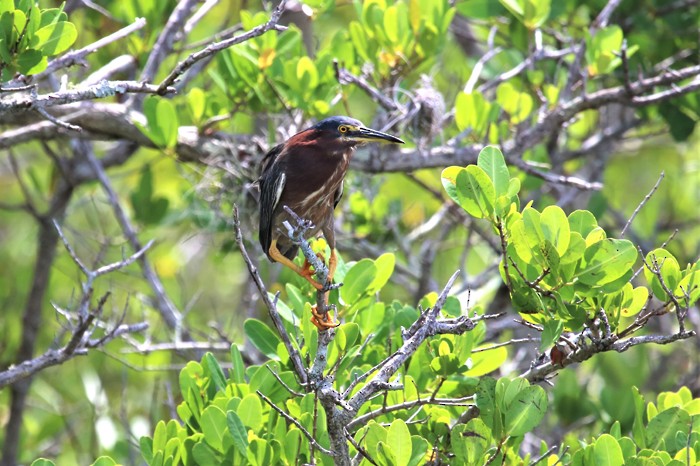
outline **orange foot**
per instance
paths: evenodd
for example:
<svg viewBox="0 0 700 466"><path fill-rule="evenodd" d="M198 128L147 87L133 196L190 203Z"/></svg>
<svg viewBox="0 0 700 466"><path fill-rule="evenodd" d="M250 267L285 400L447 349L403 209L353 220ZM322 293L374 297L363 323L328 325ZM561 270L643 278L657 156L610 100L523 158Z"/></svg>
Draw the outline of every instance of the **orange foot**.
<svg viewBox="0 0 700 466"><path fill-rule="evenodd" d="M315 271L311 269L311 265L306 258L303 265L299 273L303 277L318 290L322 290L325 286L313 278ZM323 261L324 260L323 256L320 253L316 255Z"/></svg>
<svg viewBox="0 0 700 466"><path fill-rule="evenodd" d="M338 322L334 322L334 318L330 316L330 311L325 313L319 313L317 310L317 306L313 306L311 309L312 314L311 321L320 331L324 331L329 329L338 327L341 324Z"/></svg>

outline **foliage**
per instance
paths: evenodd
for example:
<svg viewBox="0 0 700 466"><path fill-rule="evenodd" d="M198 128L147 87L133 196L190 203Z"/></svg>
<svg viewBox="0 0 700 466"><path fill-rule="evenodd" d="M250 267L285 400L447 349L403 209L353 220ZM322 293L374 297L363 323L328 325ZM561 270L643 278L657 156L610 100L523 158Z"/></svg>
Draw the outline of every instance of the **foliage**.
<svg viewBox="0 0 700 466"><path fill-rule="evenodd" d="M540 213L528 205L520 212L519 179L511 178L501 151L491 145L480 152L477 165L445 168L441 179L449 196L472 216L488 219L503 243L504 257L500 269L520 312L542 326L541 350L551 348L564 332L592 331L602 309L607 319L607 335L619 333L637 313L647 309L650 291L644 287L632 288L629 282L638 253L630 241L606 238L591 212L578 210L567 217L561 209L552 205ZM546 390L524 378L495 378L484 376L502 365L505 351L482 347L486 328L483 322L465 335L442 335L427 342L412 355L399 378L400 384L361 407L346 429L377 465L419 465L436 456L452 464L514 464L532 459L520 457L519 448L525 437L540 424L549 408ZM286 348L272 330L259 320L249 319L244 326L251 343L273 361L245 368L237 346L232 346L232 368L227 376L210 353L198 364L191 361L180 374L182 402L177 408L181 423L160 421L153 436L141 439L141 451L149 465L230 463L291 464L313 462L314 448L310 438L329 449L328 424L314 393L302 393ZM419 310L396 301L388 304L373 298L390 279L394 266L394 256L385 254L376 259L357 261L340 279L350 285L341 287L338 304L345 310L346 323L337 328L326 358L336 387L343 394L357 393L372 378L367 376L406 341L406 331L420 316ZM642 396L635 390L635 423L632 437L623 437L619 422L586 445L569 446L557 455L544 442L540 453L568 464L620 464L652 457L668 461L700 452L700 436L688 437L700 409L700 402L684 387L678 394L664 393L644 411ZM659 266L660 252L650 252L645 276L668 308L678 299L687 310L699 297L697 264L681 272L677 265ZM278 302L294 346L300 350L302 359L316 360L318 332L304 316L310 310L301 290L287 284L288 297L299 297L291 303ZM443 309L445 317L478 316L479 310L463 310L454 298ZM331 457L317 454L316 461L333 465ZM667 251L662 264L678 264ZM301 323L301 333L293 337L297 321ZM422 306L436 306L428 296ZM464 420L466 406L475 413Z"/></svg>
<svg viewBox="0 0 700 466"><path fill-rule="evenodd" d="M328 451L340 435L352 454L365 454L377 464L523 464L537 461L567 464L695 464L698 460L697 340L692 329L700 293L699 138L697 32L700 10L696 2L573 0L353 0L306 0L281 20L271 5L240 1L144 0L66 3L0 0L0 149L0 383L8 374L21 380L0 390L1 464L85 464L113 464L211 464L219 462L262 464L333 463ZM322 334L308 321L315 295L306 282L268 262L256 246L253 188L264 152L321 117L345 113L406 139L403 149L365 147L356 152L337 214L340 288L329 293L343 325ZM240 207L243 242L267 289L259 293L233 238L232 204ZM344 403L375 382L382 369L405 357L381 388L357 406L325 404L333 390ZM336 413L351 413L347 439L334 423ZM450 328L407 347L423 329ZM63 362L49 369L22 371L36 361L50 366L58 354ZM127 334L141 320L151 324L145 336ZM92 282L115 263L125 269ZM236 37L245 39L230 47L212 48ZM325 242L316 241L313 248L328 257Z"/></svg>
<svg viewBox="0 0 700 466"><path fill-rule="evenodd" d="M26 75L34 75L46 69L48 64L48 58L61 54L70 48L76 40L78 34L75 25L67 20L67 16L64 10L65 3L58 8L40 8L30 0L3 0L0 4L0 67L2 74L2 82L9 81L17 72Z"/></svg>

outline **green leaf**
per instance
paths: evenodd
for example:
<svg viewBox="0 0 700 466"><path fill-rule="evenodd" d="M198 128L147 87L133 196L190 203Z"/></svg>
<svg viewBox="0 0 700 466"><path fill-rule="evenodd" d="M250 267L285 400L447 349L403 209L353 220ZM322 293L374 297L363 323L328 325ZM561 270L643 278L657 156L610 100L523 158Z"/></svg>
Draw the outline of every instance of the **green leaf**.
<svg viewBox="0 0 700 466"><path fill-rule="evenodd" d="M245 366L240 351L235 343L233 343L230 350L231 356L232 367L229 373L231 378L232 383L241 384L245 383Z"/></svg>
<svg viewBox="0 0 700 466"><path fill-rule="evenodd" d="M482 137L486 134L489 124L492 120L492 109L496 108L480 93L475 91L471 93L461 93L457 95L455 106L455 121L459 130L463 131L470 128L476 137Z"/></svg>
<svg viewBox="0 0 700 466"><path fill-rule="evenodd" d="M619 443L611 434L604 434L596 439L593 449L593 456L594 460L593 464L597 466L622 466L625 462Z"/></svg>
<svg viewBox="0 0 700 466"><path fill-rule="evenodd" d="M573 232L578 232L585 239L591 231L598 227L597 221L594 215L590 211L584 210L576 210L570 214L568 218L569 220L570 230Z"/></svg>
<svg viewBox="0 0 700 466"><path fill-rule="evenodd" d="M25 49L17 58L18 71L22 74L27 76L36 74L46 69L48 62L47 58L39 51L34 49Z"/></svg>
<svg viewBox="0 0 700 466"><path fill-rule="evenodd" d="M662 248L658 248L649 252L645 257L646 262L653 270L657 270L663 279L668 289L673 292L679 284L681 280L681 273L679 265L674 255ZM644 267L644 274L655 296L662 301L668 301L669 297L663 287L657 275L646 267Z"/></svg>
<svg viewBox="0 0 700 466"><path fill-rule="evenodd" d="M205 441L216 451L224 454L223 438L227 428L227 417L222 409L215 405L209 405L204 411L201 418L201 426Z"/></svg>
<svg viewBox="0 0 700 466"><path fill-rule="evenodd" d="M674 294L681 302L688 306L690 306L700 299L700 273L699 269L694 271L690 272L684 277L680 281L675 289Z"/></svg>
<svg viewBox="0 0 700 466"><path fill-rule="evenodd" d="M451 444L456 457L466 464L476 464L484 458L484 454L488 449L491 437L491 432L484 422L478 418L468 420L468 424L458 424L453 427L451 434Z"/></svg>
<svg viewBox="0 0 700 466"><path fill-rule="evenodd" d="M187 102L188 108L192 116L193 121L196 123L200 122L203 118L205 113L206 107L206 95L204 91L200 88L195 87L191 89L187 96Z"/></svg>
<svg viewBox="0 0 700 466"><path fill-rule="evenodd" d="M92 466L113 466L117 465L117 464L113 458L106 456L102 456L98 458L92 463Z"/></svg>
<svg viewBox="0 0 700 466"><path fill-rule="evenodd" d="M541 422L547 410L547 395L543 388L539 386L529 386L519 392L505 413L505 427L507 435L516 436L520 436L531 431Z"/></svg>
<svg viewBox="0 0 700 466"><path fill-rule="evenodd" d="M296 464L299 455L300 449L302 442L302 435L300 430L296 428L292 427L286 434L283 444L284 450L284 455L286 459L288 464Z"/></svg>
<svg viewBox="0 0 700 466"><path fill-rule="evenodd" d="M590 286L600 286L610 283L626 274L634 264L637 258L637 250L629 240L607 239L595 242L587 248L584 254L584 259L585 263L577 274L576 277L583 283Z"/></svg>
<svg viewBox="0 0 700 466"><path fill-rule="evenodd" d="M244 322L244 332L254 346L270 359L277 359L277 346L280 341L279 337L264 323L258 319L250 318Z"/></svg>
<svg viewBox="0 0 700 466"><path fill-rule="evenodd" d="M61 53L71 47L77 38L77 30L74 24L66 21L59 21L43 27L37 30L34 35L34 39L31 43L32 48L39 50L44 56L53 56Z"/></svg>
<svg viewBox="0 0 700 466"><path fill-rule="evenodd" d="M566 215L562 209L556 205L552 205L545 208L542 212L540 218L540 223L544 238L550 241L554 246L560 257L565 254L569 245L570 235L569 221Z"/></svg>
<svg viewBox="0 0 700 466"><path fill-rule="evenodd" d="M399 43L399 28L398 13L398 9L394 4L385 10L383 19L384 25L384 32L391 43Z"/></svg>
<svg viewBox="0 0 700 466"><path fill-rule="evenodd" d="M41 458L34 460L31 464L31 466L56 466L54 462L48 459L42 458Z"/></svg>
<svg viewBox="0 0 700 466"><path fill-rule="evenodd" d="M494 371L501 367L505 362L509 353L505 347L499 347L485 351L475 352L471 354L471 368L465 372L465 376L479 377L485 375Z"/></svg>
<svg viewBox="0 0 700 466"><path fill-rule="evenodd" d="M624 37L622 29L618 25L613 25L598 30L592 38L587 41L586 52L586 57L588 64L588 71L591 76L608 73L615 69L622 62L618 55L621 48ZM628 56L631 54L628 49Z"/></svg>
<svg viewBox="0 0 700 466"><path fill-rule="evenodd" d="M221 367L211 352L207 352L203 357L202 366L207 370L216 390L221 391L225 389L227 384L225 376Z"/></svg>
<svg viewBox="0 0 700 466"><path fill-rule="evenodd" d="M352 266L347 272L343 281L344 285L340 289L340 293L341 297L345 303L352 304L365 295L369 287L375 280L377 276L377 268L373 260L367 259L362 259Z"/></svg>
<svg viewBox="0 0 700 466"><path fill-rule="evenodd" d="M389 448L393 451L397 466L407 466L411 458L411 438L410 433L406 424L402 419L395 419L390 426L387 433L387 443Z"/></svg>
<svg viewBox="0 0 700 466"><path fill-rule="evenodd" d="M202 441L192 446L192 455L197 465L208 465L221 464L221 457L217 455L215 450L214 450Z"/></svg>
<svg viewBox="0 0 700 466"><path fill-rule="evenodd" d="M508 195L509 193L510 175L503 155L500 149L495 146L485 146L480 152L478 157L477 164L488 176L492 181L495 191L495 196Z"/></svg>
<svg viewBox="0 0 700 466"><path fill-rule="evenodd" d="M384 253L377 258L374 262L376 269L376 275L374 279L368 287L371 291L371 293L375 293L382 289L389 280L394 270L396 260L394 253Z"/></svg>
<svg viewBox="0 0 700 466"><path fill-rule="evenodd" d="M256 466L267 466L273 464L273 451L270 444L271 443L259 438L255 438L249 445L247 458L251 465Z"/></svg>
<svg viewBox="0 0 700 466"><path fill-rule="evenodd" d="M534 99L526 92L521 92L515 88L514 84L510 82L504 82L497 87L496 94L496 100L503 110L510 115L510 121L513 125L521 123L527 119L534 108Z"/></svg>
<svg viewBox="0 0 700 466"><path fill-rule="evenodd" d="M345 352L354 345L356 340L359 335L360 331L359 325L353 322L343 324L336 329L336 335L335 340L338 347L341 351Z"/></svg>
<svg viewBox="0 0 700 466"><path fill-rule="evenodd" d="M646 440L648 447L657 450L665 446L671 450L674 443L677 432L688 432L691 421L689 414L683 409L679 407L673 407L659 413L650 420L646 429Z"/></svg>
<svg viewBox="0 0 700 466"><path fill-rule="evenodd" d="M253 431L258 432L261 428L263 423L262 412L262 407L260 399L256 394L247 394L241 401L237 410L237 413L244 425L252 429Z"/></svg>
<svg viewBox="0 0 700 466"><path fill-rule="evenodd" d="M232 411L228 411L226 414L226 418L228 430L232 437L234 448L245 457L247 457L248 438L247 431L242 421L236 412Z"/></svg>
<svg viewBox="0 0 700 466"><path fill-rule="evenodd" d="M63 10L63 6L60 8L52 8L41 11L40 27L43 27L58 23L59 22L64 22L68 19L67 15Z"/></svg>
<svg viewBox="0 0 700 466"><path fill-rule="evenodd" d="M564 321L557 319L547 319L544 323L541 338L540 351L543 352L547 349L553 346L555 342L559 339L564 329Z"/></svg>
<svg viewBox="0 0 700 466"><path fill-rule="evenodd" d="M139 445L142 456L146 461L146 462L150 464L153 457L153 439L147 436L142 436L139 441Z"/></svg>
<svg viewBox="0 0 700 466"><path fill-rule="evenodd" d="M479 167L471 165L459 172L455 181L456 185L458 198L457 201L463 209L476 218L488 218L493 214L495 202L495 190L493 184L486 173Z"/></svg>
<svg viewBox="0 0 700 466"><path fill-rule="evenodd" d="M319 79L318 72L314 63L308 56L302 56L297 63L296 74L301 90L306 90L317 88Z"/></svg>

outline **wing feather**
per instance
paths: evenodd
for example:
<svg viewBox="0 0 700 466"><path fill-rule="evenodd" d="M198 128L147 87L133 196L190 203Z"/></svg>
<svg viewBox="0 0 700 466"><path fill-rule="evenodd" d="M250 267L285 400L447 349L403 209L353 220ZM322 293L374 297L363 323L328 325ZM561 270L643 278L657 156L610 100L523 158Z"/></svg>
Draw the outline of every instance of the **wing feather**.
<svg viewBox="0 0 700 466"><path fill-rule="evenodd" d="M259 235L260 243L265 253L268 254L272 239L273 219L275 210L278 205L284 189L286 181L286 177L278 157L282 151L283 145L278 145L271 150L264 158L262 164L262 174L258 181L260 189L260 212Z"/></svg>

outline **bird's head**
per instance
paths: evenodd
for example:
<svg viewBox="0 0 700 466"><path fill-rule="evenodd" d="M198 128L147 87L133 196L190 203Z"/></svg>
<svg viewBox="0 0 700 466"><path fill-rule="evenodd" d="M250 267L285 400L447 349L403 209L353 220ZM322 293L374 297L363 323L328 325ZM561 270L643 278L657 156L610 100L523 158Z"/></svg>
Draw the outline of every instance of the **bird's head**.
<svg viewBox="0 0 700 466"><path fill-rule="evenodd" d="M395 143L402 144L405 142L394 136L364 126L360 121L344 116L334 116L320 121L311 128L325 139L335 141L347 147L353 147L364 143L375 142Z"/></svg>

